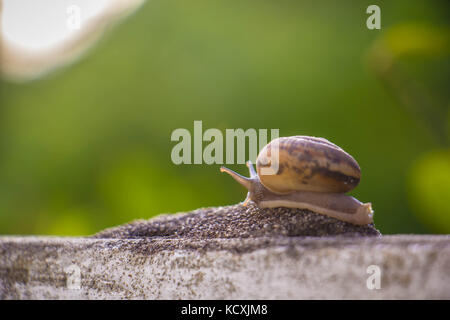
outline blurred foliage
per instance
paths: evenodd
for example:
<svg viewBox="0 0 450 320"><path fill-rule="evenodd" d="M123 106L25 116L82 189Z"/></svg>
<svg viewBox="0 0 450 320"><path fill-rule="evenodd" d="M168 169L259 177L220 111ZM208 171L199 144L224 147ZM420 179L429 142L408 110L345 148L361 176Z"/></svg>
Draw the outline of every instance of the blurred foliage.
<svg viewBox="0 0 450 320"><path fill-rule="evenodd" d="M446 1L380 1L382 30L368 30L365 25L368 2L235 0L208 1L152 0L104 37L94 49L76 64L33 82L16 84L0 81L0 234L41 234L84 235L137 218L148 218L160 213L192 210L199 207L232 204L245 199L245 191L228 177L219 173L219 165L174 165L169 158L174 142L170 141L171 132L178 127L193 131L193 120L203 120L203 128L279 128L282 136L301 134L324 137L339 145L355 157L361 166L363 175L361 183L351 194L363 201L374 203L376 226L384 233L437 233L450 231L449 184L449 143L450 137L449 92L450 63L448 47L450 4ZM234 165L233 169L246 173L245 165Z"/></svg>
<svg viewBox="0 0 450 320"><path fill-rule="evenodd" d="M414 211L423 222L433 230L443 233L450 233L450 206L449 197L450 175L450 150L444 151L435 151L418 158L410 170L409 185L409 192L410 200L414 207Z"/></svg>

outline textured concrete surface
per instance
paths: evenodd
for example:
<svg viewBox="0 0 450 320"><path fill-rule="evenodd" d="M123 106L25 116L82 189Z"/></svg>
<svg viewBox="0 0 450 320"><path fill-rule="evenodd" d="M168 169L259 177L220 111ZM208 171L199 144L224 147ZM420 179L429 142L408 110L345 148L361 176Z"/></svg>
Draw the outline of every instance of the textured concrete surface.
<svg viewBox="0 0 450 320"><path fill-rule="evenodd" d="M4 299L124 299L359 299L450 299L450 236L426 236L398 235L378 237L267 237L240 239L166 239L162 237L134 239L105 239L30 237L0 237L0 297ZM368 290L367 281L373 275L366 272L371 265L377 266L381 272L379 289Z"/></svg>
<svg viewBox="0 0 450 320"><path fill-rule="evenodd" d="M283 208L261 210L252 204L246 207L239 205L214 208L205 208L186 213L162 216L149 220L140 220L103 231L90 237L78 238L48 237L0 237L0 298L5 299L239 299L412 299L420 298L450 299L450 236L423 236L403 235L382 237L373 225L357 226L308 211ZM380 289L369 289L367 284L375 284L378 274Z"/></svg>

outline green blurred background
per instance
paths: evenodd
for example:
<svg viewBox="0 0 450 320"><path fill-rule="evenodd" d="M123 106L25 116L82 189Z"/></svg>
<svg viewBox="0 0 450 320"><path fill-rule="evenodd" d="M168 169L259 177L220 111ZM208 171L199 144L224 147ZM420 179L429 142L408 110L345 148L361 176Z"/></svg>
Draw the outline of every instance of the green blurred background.
<svg viewBox="0 0 450 320"><path fill-rule="evenodd" d="M372 202L375 212L375 223L382 233L450 233L450 96L449 1L355 1L179 0L152 0L107 33L87 55L71 66L34 81L23 83L0 81L0 234L19 234L85 235L138 218L149 218L160 213L187 211L201 207L233 204L245 199L245 190L226 175L219 173L219 165L174 165L170 160L171 150L176 143L170 141L171 132L177 128L186 128L193 132L193 120L203 120L203 128L217 128L225 132L225 128L279 128L281 136L308 135L325 137L351 153L361 166L363 176L360 184L351 194L364 202ZM371 3L381 6L381 30L368 30L366 9ZM242 173L248 173L244 165L229 166Z"/></svg>

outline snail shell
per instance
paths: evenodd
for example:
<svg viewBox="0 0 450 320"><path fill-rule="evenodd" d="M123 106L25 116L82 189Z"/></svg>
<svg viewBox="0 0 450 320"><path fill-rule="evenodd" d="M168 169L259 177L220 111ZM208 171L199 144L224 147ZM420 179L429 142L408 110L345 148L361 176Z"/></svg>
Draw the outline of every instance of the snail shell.
<svg viewBox="0 0 450 320"><path fill-rule="evenodd" d="M272 141L263 148L258 156L256 164L258 170L255 171L251 162L246 162L250 172L250 178L244 177L229 169L222 167L221 171L229 174L237 181L248 189L248 194L244 204L245 206L250 199L262 208L284 207L305 209L358 225L365 225L373 222L373 212L370 203L362 203L358 200L345 194L357 186L361 177L361 170L355 159L339 147L325 139L306 136L281 137ZM271 174L263 174L263 168L274 166L272 155L275 147L278 151L278 162L274 167L279 169Z"/></svg>
<svg viewBox="0 0 450 320"><path fill-rule="evenodd" d="M256 168L262 184L267 188L273 192L281 194L299 190L306 191L320 192L343 193L349 191L357 186L361 177L361 171L357 162L347 153L339 147L325 139L305 136L295 136L291 137L284 137L276 139L265 146L261 151L257 159ZM272 146L278 142L279 154L279 159L278 170L275 175L261 175L261 168L271 166Z"/></svg>

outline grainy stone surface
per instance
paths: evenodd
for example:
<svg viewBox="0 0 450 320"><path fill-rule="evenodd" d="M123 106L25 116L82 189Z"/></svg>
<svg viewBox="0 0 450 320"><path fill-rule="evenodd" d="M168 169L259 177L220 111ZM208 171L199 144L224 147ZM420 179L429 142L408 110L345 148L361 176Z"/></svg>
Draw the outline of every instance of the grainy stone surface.
<svg viewBox="0 0 450 320"><path fill-rule="evenodd" d="M191 212L172 215L164 215L148 220L139 220L132 223L106 230L95 235L96 238L131 238L154 237L203 239L222 238L237 238L287 236L329 236L333 235L350 236L381 236L373 224L365 226L358 226L306 210L285 208L261 209L252 203L245 207L240 204L230 206L199 209Z"/></svg>
<svg viewBox="0 0 450 320"><path fill-rule="evenodd" d="M31 237L0 237L0 298L7 299L230 299L450 299L450 236L436 236L396 235L379 237L274 237L218 239L169 239L161 237L134 239L110 239ZM371 265L379 266L381 273L381 289L369 290L367 286L367 268Z"/></svg>

